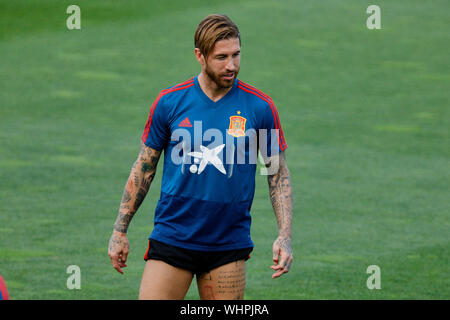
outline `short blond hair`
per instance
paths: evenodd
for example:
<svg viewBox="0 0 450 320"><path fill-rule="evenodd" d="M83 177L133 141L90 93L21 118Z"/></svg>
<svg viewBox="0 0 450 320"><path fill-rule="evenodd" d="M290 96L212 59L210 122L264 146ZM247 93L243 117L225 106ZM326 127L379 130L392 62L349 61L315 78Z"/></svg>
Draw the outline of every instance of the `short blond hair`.
<svg viewBox="0 0 450 320"><path fill-rule="evenodd" d="M225 15L215 14L211 14L206 17L202 20L198 26L194 36L194 40L195 48L198 48L205 58L208 56L213 49L216 42L222 40L232 38L237 38L241 41L238 27L233 23L229 17Z"/></svg>

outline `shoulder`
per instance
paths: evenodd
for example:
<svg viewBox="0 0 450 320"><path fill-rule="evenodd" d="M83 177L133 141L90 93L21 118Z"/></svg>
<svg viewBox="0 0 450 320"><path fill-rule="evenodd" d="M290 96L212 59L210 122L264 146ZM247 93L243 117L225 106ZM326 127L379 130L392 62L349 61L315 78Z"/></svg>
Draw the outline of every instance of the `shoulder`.
<svg viewBox="0 0 450 320"><path fill-rule="evenodd" d="M194 85L194 77L191 78L181 83L178 83L167 88L160 91L163 92L168 93L182 90L186 89Z"/></svg>
<svg viewBox="0 0 450 320"><path fill-rule="evenodd" d="M162 121L168 121L172 118L175 111L176 107L182 100L184 96L189 89L194 86L194 77L183 82L174 85L160 91L150 108L149 123L151 123L154 114Z"/></svg>
<svg viewBox="0 0 450 320"><path fill-rule="evenodd" d="M271 97L267 94L253 86L238 79L238 88L252 103L252 107L258 111L263 113L270 112L274 112L276 109L275 105Z"/></svg>
<svg viewBox="0 0 450 320"><path fill-rule="evenodd" d="M176 99L179 97L184 95L188 90L190 88L194 86L194 78L191 78L185 81L171 86L164 89L160 91L156 99L158 102L161 101L166 101L174 99Z"/></svg>
<svg viewBox="0 0 450 320"><path fill-rule="evenodd" d="M244 82L239 79L238 80L238 88L242 91L251 96L253 96L262 101L269 103L270 102L274 103L273 102L270 96L257 88L256 87Z"/></svg>
<svg viewBox="0 0 450 320"><path fill-rule="evenodd" d="M160 95L169 96L177 95L175 94L177 93L179 94L194 86L194 79L193 77L185 81L171 86L167 88L160 91Z"/></svg>

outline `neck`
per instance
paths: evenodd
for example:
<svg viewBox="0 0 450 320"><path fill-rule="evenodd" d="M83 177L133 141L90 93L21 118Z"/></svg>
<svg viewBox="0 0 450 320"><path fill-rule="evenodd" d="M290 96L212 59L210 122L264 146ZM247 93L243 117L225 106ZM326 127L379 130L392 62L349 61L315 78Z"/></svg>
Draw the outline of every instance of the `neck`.
<svg viewBox="0 0 450 320"><path fill-rule="evenodd" d="M213 101L215 102L222 98L224 96L230 91L232 87L220 87L203 71L198 75L198 80L200 87L205 94Z"/></svg>

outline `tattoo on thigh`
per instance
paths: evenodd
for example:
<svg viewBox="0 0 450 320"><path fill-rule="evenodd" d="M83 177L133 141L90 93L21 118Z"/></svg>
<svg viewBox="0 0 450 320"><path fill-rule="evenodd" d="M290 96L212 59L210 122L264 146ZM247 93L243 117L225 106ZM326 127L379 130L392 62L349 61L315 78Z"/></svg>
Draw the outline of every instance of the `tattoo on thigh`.
<svg viewBox="0 0 450 320"><path fill-rule="evenodd" d="M216 300L215 295L214 297L213 289L211 285L205 285L204 287L205 291L205 295L207 300Z"/></svg>
<svg viewBox="0 0 450 320"><path fill-rule="evenodd" d="M234 299L243 299L245 288L246 275L245 268L245 261L237 261L234 269L228 270L223 270L218 273L218 294L223 295L234 297Z"/></svg>

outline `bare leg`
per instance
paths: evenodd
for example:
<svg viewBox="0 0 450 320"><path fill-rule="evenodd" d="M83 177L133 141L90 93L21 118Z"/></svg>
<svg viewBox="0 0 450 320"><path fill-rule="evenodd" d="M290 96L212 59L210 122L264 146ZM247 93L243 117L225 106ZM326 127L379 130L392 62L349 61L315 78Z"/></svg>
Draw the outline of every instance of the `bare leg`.
<svg viewBox="0 0 450 320"><path fill-rule="evenodd" d="M162 261L149 259L146 263L141 283L139 295L139 300L183 300L192 282L193 275L190 271L172 266Z"/></svg>
<svg viewBox="0 0 450 320"><path fill-rule="evenodd" d="M246 276L245 260L239 260L222 266L212 270L197 277L197 284L201 300L242 300L244 296Z"/></svg>

